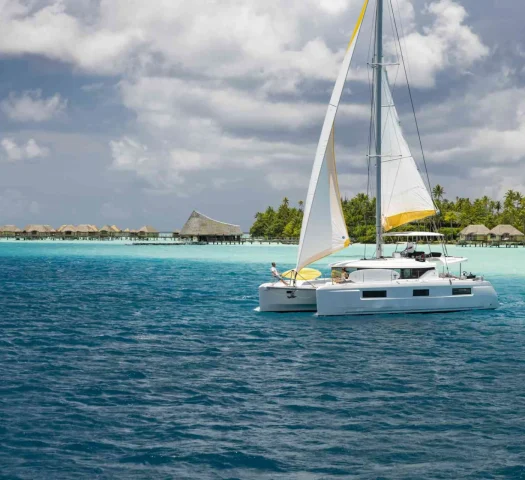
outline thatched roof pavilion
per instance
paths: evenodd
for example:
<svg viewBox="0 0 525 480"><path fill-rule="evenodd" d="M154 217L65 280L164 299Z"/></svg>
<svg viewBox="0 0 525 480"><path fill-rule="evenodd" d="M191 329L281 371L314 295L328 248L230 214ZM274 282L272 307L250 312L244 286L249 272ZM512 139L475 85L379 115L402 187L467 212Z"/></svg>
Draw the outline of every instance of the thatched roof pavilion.
<svg viewBox="0 0 525 480"><path fill-rule="evenodd" d="M55 232L55 229L49 225L31 224L29 224L25 226L23 230L25 233L29 233L33 235L43 235L53 233Z"/></svg>
<svg viewBox="0 0 525 480"><path fill-rule="evenodd" d="M231 240L239 240L242 235L241 226L218 221L204 215L194 210L180 232L180 237L191 237L200 241Z"/></svg>
<svg viewBox="0 0 525 480"><path fill-rule="evenodd" d="M513 238L524 237L524 234L512 225L502 224L495 227L490 231L490 235L494 237L503 239L508 238Z"/></svg>
<svg viewBox="0 0 525 480"><path fill-rule="evenodd" d="M156 238L159 236L159 232L154 227L147 225L142 227L138 230L138 236L143 237L151 237Z"/></svg>
<svg viewBox="0 0 525 480"><path fill-rule="evenodd" d="M94 235L98 233L98 229L96 226L89 224L81 224L76 227L76 232L77 236L90 236Z"/></svg>
<svg viewBox="0 0 525 480"><path fill-rule="evenodd" d="M0 226L0 233L8 233L10 234L19 233L23 231L18 227L15 225L3 225L5 226Z"/></svg>
<svg viewBox="0 0 525 480"><path fill-rule="evenodd" d="M115 225L113 225L110 227L112 232L116 233L120 233L121 231L121 229Z"/></svg>
<svg viewBox="0 0 525 480"><path fill-rule="evenodd" d="M57 232L61 233L65 235L70 236L77 233L77 227L73 226L75 225L65 224L58 228Z"/></svg>
<svg viewBox="0 0 525 480"><path fill-rule="evenodd" d="M469 225L459 232L460 238L481 239L486 238L490 234L490 230L484 225Z"/></svg>

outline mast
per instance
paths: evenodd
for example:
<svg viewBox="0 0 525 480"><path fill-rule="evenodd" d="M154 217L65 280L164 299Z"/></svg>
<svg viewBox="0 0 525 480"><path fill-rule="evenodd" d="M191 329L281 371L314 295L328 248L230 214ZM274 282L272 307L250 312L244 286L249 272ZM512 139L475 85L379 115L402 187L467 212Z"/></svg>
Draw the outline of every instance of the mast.
<svg viewBox="0 0 525 480"><path fill-rule="evenodd" d="M376 32L375 59L374 65L375 67L374 85L375 89L375 147L376 169L376 258L382 258L382 228L381 205L381 162L382 122L381 116L382 112L382 78L383 42L382 38L383 32L383 0L377 0Z"/></svg>

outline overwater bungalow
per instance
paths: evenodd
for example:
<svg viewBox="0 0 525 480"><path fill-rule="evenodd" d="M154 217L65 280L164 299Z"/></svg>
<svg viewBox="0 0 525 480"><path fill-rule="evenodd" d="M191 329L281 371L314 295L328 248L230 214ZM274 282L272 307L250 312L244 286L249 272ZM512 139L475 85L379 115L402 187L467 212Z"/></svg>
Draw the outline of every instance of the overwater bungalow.
<svg viewBox="0 0 525 480"><path fill-rule="evenodd" d="M77 228L74 225L66 224L58 228L57 231L62 237L75 237L77 232Z"/></svg>
<svg viewBox="0 0 525 480"><path fill-rule="evenodd" d="M98 235L98 229L96 226L89 224L81 224L76 227L76 232L78 237L97 237Z"/></svg>
<svg viewBox="0 0 525 480"><path fill-rule="evenodd" d="M486 241L491 231L484 225L469 225L459 232L460 241Z"/></svg>
<svg viewBox="0 0 525 480"><path fill-rule="evenodd" d="M23 232L26 236L31 237L48 237L55 233L55 229L49 225L29 224L24 227Z"/></svg>
<svg viewBox="0 0 525 480"><path fill-rule="evenodd" d="M240 226L219 221L206 216L194 210L180 232L180 238L190 239L195 242L217 243L222 242L240 242L242 236L242 232Z"/></svg>
<svg viewBox="0 0 525 480"><path fill-rule="evenodd" d="M105 225L99 229L100 236L102 237L109 236L112 232L111 226L107 225Z"/></svg>
<svg viewBox="0 0 525 480"><path fill-rule="evenodd" d="M0 236L6 237L10 237L19 236L19 235L22 231L20 228L15 225L2 225L4 226L0 226Z"/></svg>
<svg viewBox="0 0 525 480"><path fill-rule="evenodd" d="M172 236L174 238L179 238L180 236L181 231L179 229L175 229L174 231L173 229Z"/></svg>
<svg viewBox="0 0 525 480"><path fill-rule="evenodd" d="M158 238L159 236L159 231L154 228L154 227L147 225L142 227L137 232L139 237L148 238Z"/></svg>
<svg viewBox="0 0 525 480"><path fill-rule="evenodd" d="M489 236L492 240L506 242L510 241L519 242L525 240L525 235L518 229L511 225L506 224L502 224L497 226L490 230Z"/></svg>
<svg viewBox="0 0 525 480"><path fill-rule="evenodd" d="M122 233L127 237L135 237L138 235L138 231L134 229L132 229L126 228Z"/></svg>

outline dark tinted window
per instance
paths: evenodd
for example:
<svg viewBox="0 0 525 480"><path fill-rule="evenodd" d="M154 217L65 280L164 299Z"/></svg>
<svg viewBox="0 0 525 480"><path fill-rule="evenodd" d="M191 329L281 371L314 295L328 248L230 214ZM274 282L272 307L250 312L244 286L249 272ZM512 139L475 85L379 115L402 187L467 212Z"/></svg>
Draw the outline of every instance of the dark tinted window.
<svg viewBox="0 0 525 480"><path fill-rule="evenodd" d="M380 290L375 291L363 291L362 294L362 298L383 298L387 297L387 292L384 290Z"/></svg>
<svg viewBox="0 0 525 480"><path fill-rule="evenodd" d="M401 279L417 279L430 270L434 270L430 268L416 268L414 269L401 269L400 274L401 272Z"/></svg>
<svg viewBox="0 0 525 480"><path fill-rule="evenodd" d="M470 295L471 293L471 288L453 288L452 290L452 294L455 295Z"/></svg>
<svg viewBox="0 0 525 480"><path fill-rule="evenodd" d="M419 296L429 296L429 289L414 289L413 291L413 295L414 297Z"/></svg>

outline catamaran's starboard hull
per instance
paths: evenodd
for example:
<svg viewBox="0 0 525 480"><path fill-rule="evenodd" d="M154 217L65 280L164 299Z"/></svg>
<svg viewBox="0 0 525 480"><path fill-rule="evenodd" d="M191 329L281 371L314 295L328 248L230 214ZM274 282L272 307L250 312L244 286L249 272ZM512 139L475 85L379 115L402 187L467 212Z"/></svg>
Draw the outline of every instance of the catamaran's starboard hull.
<svg viewBox="0 0 525 480"><path fill-rule="evenodd" d="M437 279L427 282L372 283L324 285L316 290L317 312L319 316L353 315L408 313L424 313L495 309L499 305L496 293L490 282L479 280L457 280ZM372 295L387 295L383 297L376 297ZM367 294L362 292L377 292Z"/></svg>
<svg viewBox="0 0 525 480"><path fill-rule="evenodd" d="M291 287L280 284L268 283L259 286L259 311L264 312L286 312L309 311L315 312L317 310L316 299L316 289L312 286L308 285L304 286Z"/></svg>

